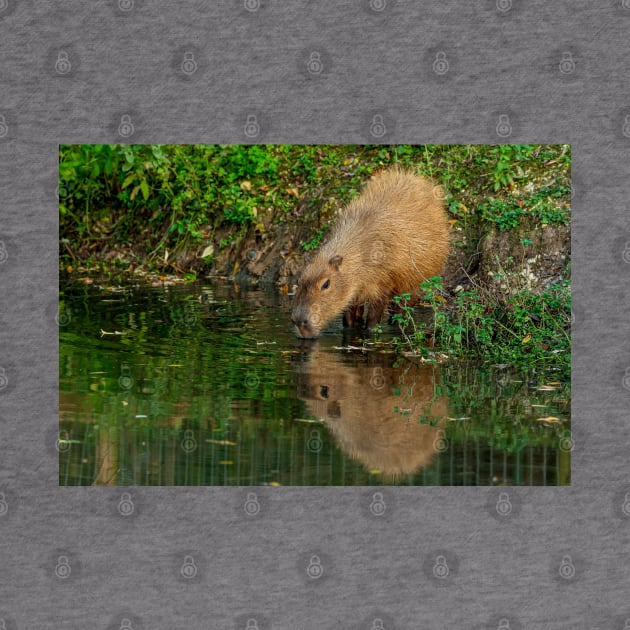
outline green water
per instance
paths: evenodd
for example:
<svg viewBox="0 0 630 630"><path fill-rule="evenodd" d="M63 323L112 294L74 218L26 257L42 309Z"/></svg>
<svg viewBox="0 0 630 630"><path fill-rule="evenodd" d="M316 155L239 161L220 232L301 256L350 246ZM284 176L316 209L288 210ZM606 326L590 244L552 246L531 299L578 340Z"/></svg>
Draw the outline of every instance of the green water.
<svg viewBox="0 0 630 630"><path fill-rule="evenodd" d="M60 384L59 484L69 485L569 485L571 452L568 385L546 385L550 376L512 373L506 366L422 365L399 359L390 352L341 348L361 345L357 338L345 337L339 325L334 325L316 342L297 341L290 326L291 299L275 290L242 290L231 284L158 285L128 284L115 287L69 281L60 287Z"/></svg>

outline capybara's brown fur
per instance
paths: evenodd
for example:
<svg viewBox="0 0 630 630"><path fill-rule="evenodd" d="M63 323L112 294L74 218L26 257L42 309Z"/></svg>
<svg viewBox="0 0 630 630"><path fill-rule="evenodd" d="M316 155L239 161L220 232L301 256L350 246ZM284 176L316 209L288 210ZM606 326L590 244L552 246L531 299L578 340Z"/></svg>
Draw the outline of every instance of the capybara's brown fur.
<svg viewBox="0 0 630 630"><path fill-rule="evenodd" d="M365 309L365 324L371 328L378 323L389 300L395 295L406 293L417 294L421 282L431 277L441 275L448 251L448 224L441 188L409 171L394 167L372 178L367 184L362 194L343 210L330 237L301 275L296 293L292 319L298 337L307 338L317 337L325 325L340 313L344 313L344 326L353 326L361 321Z"/></svg>

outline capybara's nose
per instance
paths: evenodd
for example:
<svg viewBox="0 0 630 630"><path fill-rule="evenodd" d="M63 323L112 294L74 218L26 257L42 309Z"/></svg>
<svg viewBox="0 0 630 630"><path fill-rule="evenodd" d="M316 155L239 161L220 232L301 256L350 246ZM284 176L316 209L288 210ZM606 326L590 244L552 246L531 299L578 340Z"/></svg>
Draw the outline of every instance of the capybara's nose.
<svg viewBox="0 0 630 630"><path fill-rule="evenodd" d="M309 321L307 315L305 311L301 309L297 309L292 312L291 320L294 326L303 327L309 327Z"/></svg>

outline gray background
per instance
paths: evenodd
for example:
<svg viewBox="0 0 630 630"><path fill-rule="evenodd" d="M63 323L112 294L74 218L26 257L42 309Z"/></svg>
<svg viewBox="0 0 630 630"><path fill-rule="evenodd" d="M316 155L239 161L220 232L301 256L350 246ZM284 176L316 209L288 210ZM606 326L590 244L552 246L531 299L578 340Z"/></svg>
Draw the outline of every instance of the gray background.
<svg viewBox="0 0 630 630"><path fill-rule="evenodd" d="M623 125L630 113L630 2L484 0L419 2L386 0L332 2L263 0L168 2L134 0L41 2L0 0L0 139L0 493L0 617L7 629L22 628L301 628L380 628L441 628L623 628L630 616L629 537L628 439L630 384L629 286L630 210L628 206L630 130ZM573 144L574 439L572 488L509 488L512 511L502 517L496 509L499 488L384 488L385 514L370 513L371 492L365 488L132 488L127 498L120 488L58 488L57 468L57 144L125 142L118 129L125 114L133 125L132 142L233 143L248 141L243 129L248 116L257 116L257 142L360 143L370 141L373 116L383 116L380 141L400 143L569 143ZM324 572L314 579L306 572L312 556L318 555ZM253 489L261 509L249 516L242 507ZM441 580L432 572L438 555L446 559L448 574ZM192 556L197 574L185 579L180 570L187 556ZM498 116L509 116L509 135L498 135ZM449 64L445 75L433 71L437 54ZM192 53L194 73L186 75L181 64ZM313 51L319 55L314 74L308 70ZM572 62L559 68L566 52Z"/></svg>

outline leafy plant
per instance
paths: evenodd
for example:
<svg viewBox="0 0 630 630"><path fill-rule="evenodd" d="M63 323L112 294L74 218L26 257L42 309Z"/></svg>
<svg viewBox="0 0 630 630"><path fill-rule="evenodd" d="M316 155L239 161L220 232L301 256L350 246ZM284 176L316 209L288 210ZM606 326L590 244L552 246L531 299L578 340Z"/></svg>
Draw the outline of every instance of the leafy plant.
<svg viewBox="0 0 630 630"><path fill-rule="evenodd" d="M318 248L320 244L324 234L327 230L329 226L323 226L325 227L317 231L317 234L308 241L300 243L304 251L310 251Z"/></svg>
<svg viewBox="0 0 630 630"><path fill-rule="evenodd" d="M440 278L433 278L421 284L426 303L433 310L433 349L444 353L451 357L471 358L494 361L522 367L535 366L557 369L564 378L570 373L570 336L569 332L571 305L570 289L567 283L548 287L540 296L524 290L502 298L478 285L474 290L460 292L449 302L444 301ZM416 323L409 301L411 296L407 294L393 298L400 311L391 318L402 327L402 337L394 340L399 349L427 356L427 327Z"/></svg>

